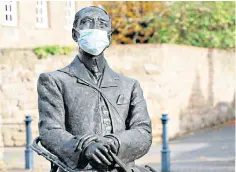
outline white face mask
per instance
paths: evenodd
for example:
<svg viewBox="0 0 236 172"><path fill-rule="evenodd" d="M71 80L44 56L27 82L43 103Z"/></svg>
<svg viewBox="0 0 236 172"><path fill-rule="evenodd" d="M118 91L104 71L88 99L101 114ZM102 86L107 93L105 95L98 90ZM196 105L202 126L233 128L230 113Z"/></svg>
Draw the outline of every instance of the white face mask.
<svg viewBox="0 0 236 172"><path fill-rule="evenodd" d="M98 29L84 29L78 31L80 35L80 36L78 39L78 43L80 47L81 48L86 52L93 55L98 55L104 51L104 49L108 47L110 42L109 41L107 31L100 30Z"/></svg>

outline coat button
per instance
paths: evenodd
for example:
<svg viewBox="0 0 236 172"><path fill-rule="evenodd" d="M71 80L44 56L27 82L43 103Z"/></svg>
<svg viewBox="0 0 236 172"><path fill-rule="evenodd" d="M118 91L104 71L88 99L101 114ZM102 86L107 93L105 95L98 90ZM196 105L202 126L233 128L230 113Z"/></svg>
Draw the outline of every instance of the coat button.
<svg viewBox="0 0 236 172"><path fill-rule="evenodd" d="M102 111L103 114L107 116L108 115L109 115L108 111Z"/></svg>
<svg viewBox="0 0 236 172"><path fill-rule="evenodd" d="M107 110L106 106L103 105L101 108L103 113L104 113L108 112L108 108Z"/></svg>

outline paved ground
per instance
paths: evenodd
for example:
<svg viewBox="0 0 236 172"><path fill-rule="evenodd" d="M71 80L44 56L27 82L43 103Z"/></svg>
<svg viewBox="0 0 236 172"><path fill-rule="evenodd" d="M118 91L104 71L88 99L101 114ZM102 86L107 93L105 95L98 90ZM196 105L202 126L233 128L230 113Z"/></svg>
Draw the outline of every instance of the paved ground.
<svg viewBox="0 0 236 172"><path fill-rule="evenodd" d="M224 125L213 128L209 129L200 131L196 133L193 133L189 136L175 140L170 142L171 158L171 167L172 171L187 172L209 172L213 172L217 171L222 172L235 172L235 125ZM147 163L156 169L161 169L160 160L160 155L159 151L161 148L161 144L151 148L150 153L146 156L153 157L153 162L144 162ZM156 155L156 161L154 159Z"/></svg>
<svg viewBox="0 0 236 172"><path fill-rule="evenodd" d="M171 171L176 172L231 172L235 171L235 128L234 124L230 125L226 124L228 125L224 125L209 129L202 130L185 137L174 140L170 142L171 158ZM5 148L4 159L8 168L10 172L24 171L24 148ZM160 172L161 166L161 156L160 152L161 148L161 144L157 144L152 146L148 154L143 157L137 161L137 164L148 164L156 169ZM35 154L34 157L34 171L41 172L45 171L49 171L50 164L42 157Z"/></svg>

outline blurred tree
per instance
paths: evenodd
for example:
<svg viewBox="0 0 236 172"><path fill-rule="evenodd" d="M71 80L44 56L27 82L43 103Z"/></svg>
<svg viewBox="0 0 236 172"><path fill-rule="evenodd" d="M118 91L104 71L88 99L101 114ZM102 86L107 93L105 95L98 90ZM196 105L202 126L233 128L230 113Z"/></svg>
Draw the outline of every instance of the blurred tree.
<svg viewBox="0 0 236 172"><path fill-rule="evenodd" d="M155 33L149 40L150 43L166 43L185 44L195 46L215 48L231 48L235 47L235 11L234 13L235 2L222 2L218 1L216 2L176 2L170 7L171 12L167 16L163 16L155 19L156 20L147 27L149 27L157 29Z"/></svg>
<svg viewBox="0 0 236 172"><path fill-rule="evenodd" d="M140 1L100 1L94 1L95 5L101 5L107 10L112 19L113 37L113 43L123 44L136 43L164 43L183 44L202 47L231 48L235 47L235 1L227 2L214 1L212 2L176 2Z"/></svg>
<svg viewBox="0 0 236 172"><path fill-rule="evenodd" d="M147 43L149 38L153 35L154 31L154 29L150 27L146 27L153 21L152 15L157 14L164 10L166 8L166 4L161 2L141 1L142 2L136 1L96 1L95 0L94 5L101 5L108 12L112 19L113 37L113 43L121 44L134 43Z"/></svg>

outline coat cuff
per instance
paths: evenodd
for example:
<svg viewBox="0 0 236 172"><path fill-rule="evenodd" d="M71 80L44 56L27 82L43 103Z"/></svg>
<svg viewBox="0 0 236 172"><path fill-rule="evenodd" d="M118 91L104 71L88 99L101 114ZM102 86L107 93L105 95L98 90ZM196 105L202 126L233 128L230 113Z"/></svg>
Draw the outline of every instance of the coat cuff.
<svg viewBox="0 0 236 172"><path fill-rule="evenodd" d="M84 158L84 151L90 143L95 141L97 138L96 136L92 135L83 135L82 137L80 136L74 136L74 137L70 144L72 146L67 145L71 152L72 152L71 156L66 158L65 161L67 165L74 169L78 167L79 168L83 168L87 166L88 165L88 161Z"/></svg>
<svg viewBox="0 0 236 172"><path fill-rule="evenodd" d="M77 136L73 137L70 141L63 145L64 149L64 152L67 152L67 157L65 154L65 158L62 159L65 161L66 165L70 167L71 169L75 169L76 168L80 158L80 153L82 152L77 151L76 153L75 145L77 141L77 137L75 137Z"/></svg>

